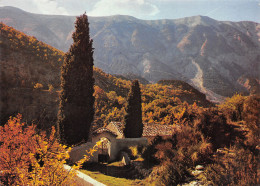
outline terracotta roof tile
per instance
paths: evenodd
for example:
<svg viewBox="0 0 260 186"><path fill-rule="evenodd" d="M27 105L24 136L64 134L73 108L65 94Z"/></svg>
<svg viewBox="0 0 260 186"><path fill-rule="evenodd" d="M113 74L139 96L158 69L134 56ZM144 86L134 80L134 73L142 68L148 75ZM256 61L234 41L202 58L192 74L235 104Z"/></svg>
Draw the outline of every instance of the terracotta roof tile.
<svg viewBox="0 0 260 186"><path fill-rule="evenodd" d="M121 134L123 135L123 132L124 124L123 124L120 122L111 122L118 130L120 133Z"/></svg>
<svg viewBox="0 0 260 186"><path fill-rule="evenodd" d="M149 124L145 123L144 126L143 130L143 134L142 136L150 137L159 135L162 136L167 136L172 135L173 131L174 131L174 127L169 125L153 124ZM123 129L124 125L120 122L112 122L108 125L110 126L112 125L117 129L116 131L112 130L114 128L109 127L110 131L113 131L113 133L119 135L119 134L123 136Z"/></svg>
<svg viewBox="0 0 260 186"><path fill-rule="evenodd" d="M91 134L95 135L100 134L104 132L108 132L115 136L117 136L117 134L106 128L102 127L103 128L100 128L96 130Z"/></svg>
<svg viewBox="0 0 260 186"><path fill-rule="evenodd" d="M172 135L173 131L174 131L174 127L170 125L152 124L150 124L144 123L143 134L142 136L145 137L151 137L159 135L160 136L168 136ZM124 125L120 122L112 122L107 126L114 126L117 130L114 131L113 127L104 128L100 128L93 132L93 135L95 135L99 134L103 132L108 132L116 136L122 135L123 137L123 129Z"/></svg>
<svg viewBox="0 0 260 186"><path fill-rule="evenodd" d="M173 126L168 125L154 124L149 124L145 123L144 125L143 132L143 136L158 136L156 135L163 136L167 136L172 135L172 134L174 130Z"/></svg>

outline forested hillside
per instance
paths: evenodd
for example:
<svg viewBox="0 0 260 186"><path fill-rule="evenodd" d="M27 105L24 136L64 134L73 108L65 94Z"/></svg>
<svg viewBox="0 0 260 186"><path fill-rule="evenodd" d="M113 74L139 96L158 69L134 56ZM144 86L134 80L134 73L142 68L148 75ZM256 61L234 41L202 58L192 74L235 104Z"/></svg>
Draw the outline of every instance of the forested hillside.
<svg viewBox="0 0 260 186"><path fill-rule="evenodd" d="M23 114L28 121L34 121L41 124L43 128L50 127L56 120L58 104L60 84L60 67L64 58L64 53L44 43L39 41L36 38L26 35L2 23L0 25L1 30L0 34L1 58L0 62L1 68L1 77L0 81L1 85L1 119L6 120L9 116L19 112ZM171 124L174 119L172 112L180 112L183 100L192 105L195 101L198 106L211 106L210 102L206 100L206 96L195 89L186 83L181 81L171 81L169 85L164 83L141 85L143 104L143 121L151 123ZM125 111L125 104L131 82L127 78L122 79L105 73L98 68L94 68L96 105L96 114L95 121L100 125L106 124L111 121L122 121Z"/></svg>

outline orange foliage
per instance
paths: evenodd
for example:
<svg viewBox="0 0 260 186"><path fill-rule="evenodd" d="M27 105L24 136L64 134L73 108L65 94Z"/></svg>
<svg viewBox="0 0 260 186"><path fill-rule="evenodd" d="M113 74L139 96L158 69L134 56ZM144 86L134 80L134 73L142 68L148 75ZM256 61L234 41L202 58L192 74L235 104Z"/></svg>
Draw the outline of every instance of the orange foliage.
<svg viewBox="0 0 260 186"><path fill-rule="evenodd" d="M146 85L141 85L142 97L142 111L143 119L142 117L144 123L154 123L170 125L174 124L181 124L185 122L185 118L187 114L187 107L190 107L190 110L199 110L201 107L198 106L199 103L194 102L193 106L189 106L185 101L183 104L179 97L181 95L188 95L185 90L183 90L181 86L166 85L158 84L150 84ZM111 121L121 121L122 123L125 114L126 96L127 95L117 90L109 90L103 89L99 86L95 86L95 91L94 95L96 99L95 105L96 111L96 122L107 124ZM100 69L95 68L96 72L105 76L120 85L120 87L129 88L129 81L118 78L112 77L114 76L104 74Z"/></svg>
<svg viewBox="0 0 260 186"><path fill-rule="evenodd" d="M69 157L70 148L59 144L55 136L56 134L54 127L53 127L50 135L48 138L44 132L37 133L34 125L27 125L21 121L22 117L19 113L16 117L11 117L5 126L0 126L0 171L1 169L0 175L1 181L6 185L51 185L72 184L76 174L75 170L79 169L83 163L89 159L89 156L86 156L75 165L72 170L68 171L64 169L64 165ZM90 156L97 149L93 147L89 152Z"/></svg>
<svg viewBox="0 0 260 186"><path fill-rule="evenodd" d="M34 89L39 89L43 88L43 85L41 83L37 83L34 85Z"/></svg>
<svg viewBox="0 0 260 186"><path fill-rule="evenodd" d="M53 61L58 62L62 61L64 53L53 47L42 42L37 40L35 37L29 36L28 36L22 32L18 31L13 28L6 25L2 23L0 23L0 32L1 40L0 44L4 47L4 43L10 46L12 50L19 50L21 49L27 52L30 52L32 56L37 56L41 59L47 61ZM2 38L3 39L7 40L4 42L2 42Z"/></svg>

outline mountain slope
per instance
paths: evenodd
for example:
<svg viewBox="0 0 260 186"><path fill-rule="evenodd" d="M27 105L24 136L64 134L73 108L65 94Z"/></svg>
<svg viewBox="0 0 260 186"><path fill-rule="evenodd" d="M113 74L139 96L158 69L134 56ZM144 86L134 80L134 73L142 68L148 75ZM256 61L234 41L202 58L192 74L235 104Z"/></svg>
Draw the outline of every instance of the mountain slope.
<svg viewBox="0 0 260 186"><path fill-rule="evenodd" d="M211 19L207 17L197 16L174 20L168 20L146 21L127 16L112 16L108 17L89 17L91 36L94 41L95 52L94 57L96 66L111 74L125 74L129 73L138 75L152 82L156 82L162 79L176 79L183 80L193 85L208 96L212 100L219 100L223 96L229 96L237 92L247 92L247 89L239 82L244 81L243 77L259 81L260 37L260 24L252 22L222 22ZM14 27L47 43L64 51L67 51L72 41L71 35L75 18L70 16L55 16L32 14L23 11L12 7L0 7L0 21Z"/></svg>
<svg viewBox="0 0 260 186"><path fill-rule="evenodd" d="M0 108L1 114L0 120L5 121L9 116L19 112L23 114L27 121L33 121L41 127L46 129L55 123L56 119L59 101L60 78L60 68L64 57L64 53L44 43L39 41L35 37L30 37L0 22L0 84L1 88L0 97ZM102 124L107 121L118 119L122 119L124 114L124 106L131 83L130 81L121 79L106 73L95 67L94 69L96 105L96 119ZM159 92L167 99L171 100L178 97L183 101L185 100L189 103L197 102L198 105L205 106L211 106L210 102L206 100L205 95L200 93L196 89L186 91L185 89L178 86L171 87L171 90L167 91L167 95L164 94L164 87L158 84L152 91ZM160 99L155 93L145 102L148 104L152 101ZM149 85L141 85L144 92L150 93ZM120 111L120 116L113 114Z"/></svg>

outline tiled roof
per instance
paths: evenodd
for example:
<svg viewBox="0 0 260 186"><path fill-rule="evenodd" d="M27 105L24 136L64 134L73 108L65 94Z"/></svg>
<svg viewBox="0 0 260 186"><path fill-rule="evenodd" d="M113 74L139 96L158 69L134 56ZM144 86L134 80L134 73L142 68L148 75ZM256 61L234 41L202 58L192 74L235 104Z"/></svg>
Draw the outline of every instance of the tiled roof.
<svg viewBox="0 0 260 186"><path fill-rule="evenodd" d="M110 124L114 125L118 131L121 135L124 135L123 132L124 125L120 122L111 122Z"/></svg>
<svg viewBox="0 0 260 186"><path fill-rule="evenodd" d="M96 130L91 134L95 135L100 134L104 132L108 132L115 136L117 136L117 134L116 134L110 130L106 128L102 127L103 128L100 128Z"/></svg>
<svg viewBox="0 0 260 186"><path fill-rule="evenodd" d="M143 136L151 137L152 136L158 136L156 135L163 136L167 136L172 135L172 134L174 130L173 126L169 125L153 124L149 124L145 123L144 125L143 132Z"/></svg>
<svg viewBox="0 0 260 186"><path fill-rule="evenodd" d="M149 124L145 123L144 126L143 131L143 135L141 136L147 137L151 137L159 135L160 136L167 136L172 135L172 134L174 130L173 126L168 125L154 124ZM124 125L120 122L111 122L108 126L109 129L107 129L111 131L115 134L117 134L117 136L122 135L123 137L123 129ZM115 127L118 130L116 130L112 129ZM110 127L113 126L115 126L114 127Z"/></svg>

